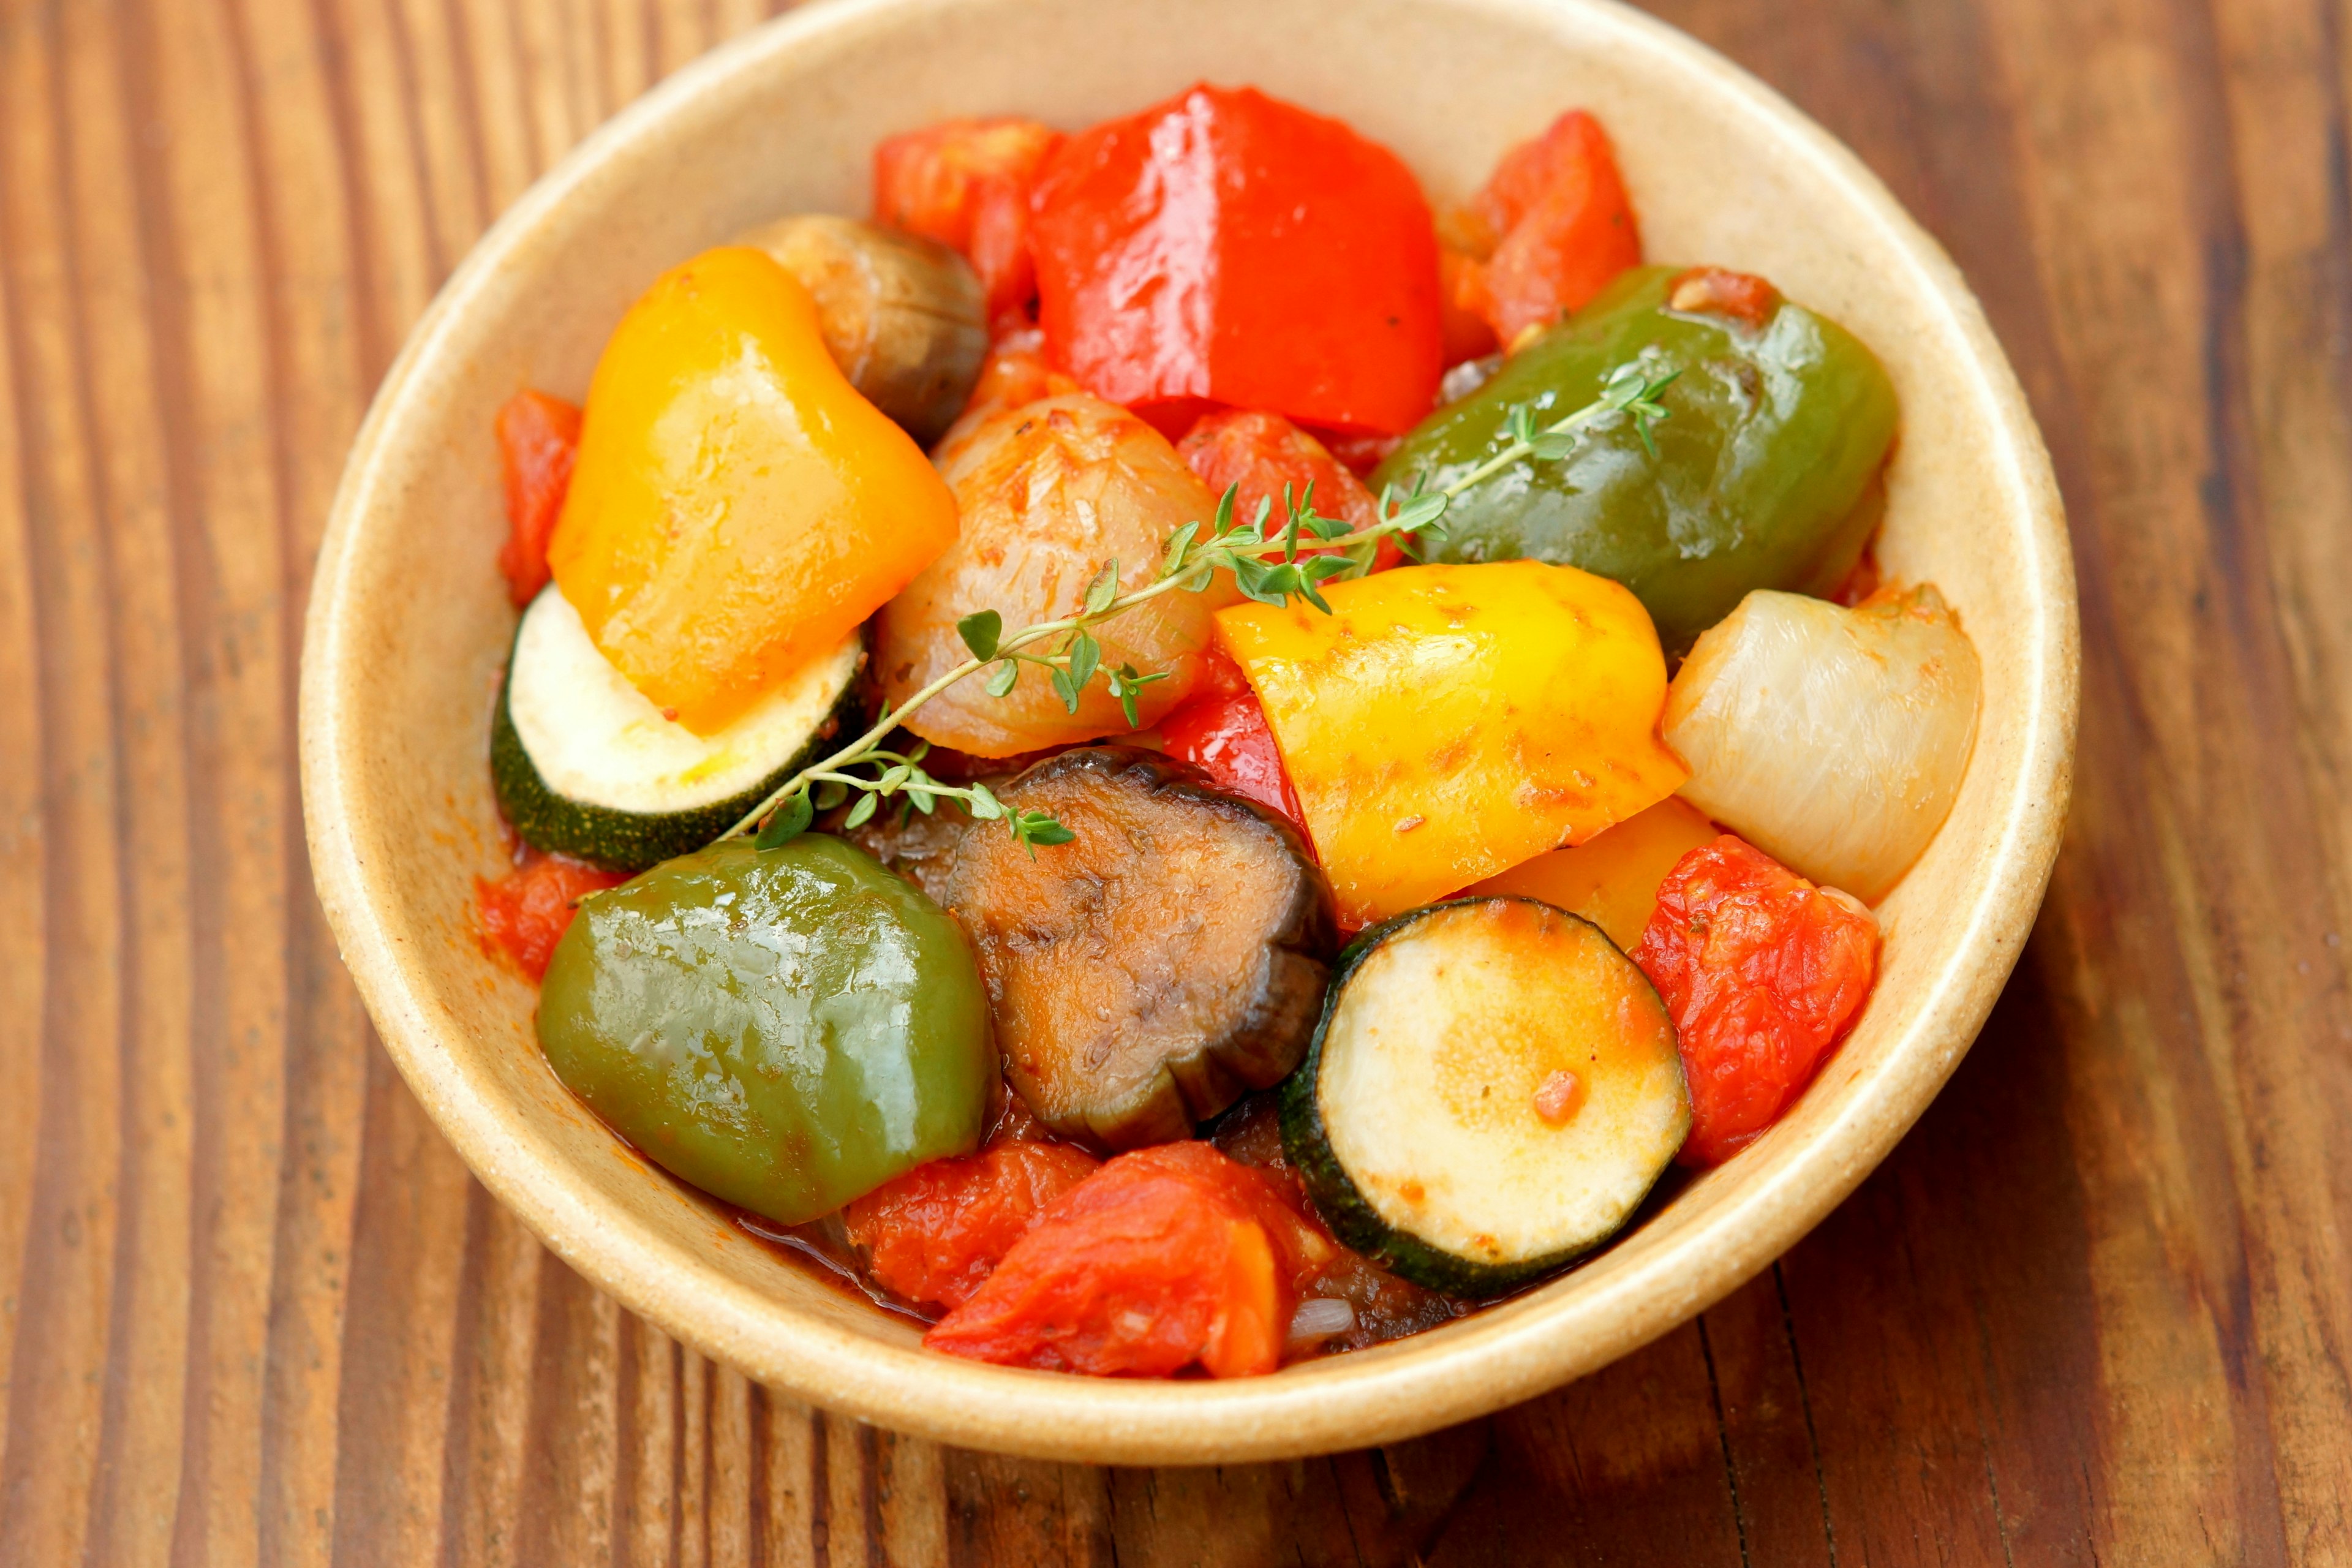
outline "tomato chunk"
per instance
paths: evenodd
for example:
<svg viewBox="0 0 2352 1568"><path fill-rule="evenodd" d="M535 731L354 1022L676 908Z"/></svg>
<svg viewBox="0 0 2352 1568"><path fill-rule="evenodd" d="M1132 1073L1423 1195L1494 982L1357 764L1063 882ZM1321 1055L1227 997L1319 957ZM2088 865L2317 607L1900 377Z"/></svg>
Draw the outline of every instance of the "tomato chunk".
<svg viewBox="0 0 2352 1568"><path fill-rule="evenodd" d="M534 983L541 979L556 944L573 919L578 898L618 885L629 879L625 874L608 872L561 856L527 851L528 859L498 881L476 879L477 930L487 950L510 959Z"/></svg>
<svg viewBox="0 0 2352 1568"><path fill-rule="evenodd" d="M1252 90L1202 86L1150 110L1071 136L1046 163L1032 200L1042 325L1051 356L1095 394L1154 418L1153 405L1212 403L1273 411L1302 423L1394 434L1409 428L1431 408L1442 369L1436 242L1431 214L1412 174L1393 154L1348 127Z"/></svg>
<svg viewBox="0 0 2352 1568"><path fill-rule="evenodd" d="M882 224L929 237L963 253L981 278L990 318L1024 308L1034 295L1035 273L1030 237L1031 187L1038 169L1062 139L1060 133L1033 120L1001 118L952 120L883 141L875 150L875 219Z"/></svg>
<svg viewBox="0 0 2352 1568"><path fill-rule="evenodd" d="M968 1300L1048 1205L1098 1168L1095 1158L1071 1146L1040 1142L1007 1142L970 1156L940 1160L919 1167L848 1205L843 1213L850 1240L866 1251L872 1278L907 1300L954 1309Z"/></svg>
<svg viewBox="0 0 2352 1568"><path fill-rule="evenodd" d="M1236 1163L1205 1143L1183 1142L1119 1155L1064 1195L1018 1240L980 1289L931 1329L924 1342L931 1349L970 1359L1097 1375L1164 1376L1196 1364L1219 1377L1270 1372L1278 1365L1292 1306L1290 1280L1302 1265L1293 1249L1318 1243L1310 1227L1295 1215L1265 1174Z"/></svg>
<svg viewBox="0 0 2352 1568"><path fill-rule="evenodd" d="M1376 500L1354 472L1339 462L1321 442L1277 414L1223 409L1201 417L1178 445L1179 453L1215 495L1237 486L1234 517L1244 523L1255 518L1262 502L1268 507L1268 529L1280 528L1288 516L1285 489L1304 503L1310 498L1317 514L1348 522L1351 530L1370 529L1380 521ZM1406 559L1392 536L1378 542L1372 570L1383 570ZM1302 546L1301 555L1326 552Z"/></svg>
<svg viewBox="0 0 2352 1568"><path fill-rule="evenodd" d="M1858 907L1825 892L1735 837L1726 835L1683 856L1659 888L1658 902L1633 956L1658 989L1675 1020L1693 1103L1693 1128L1679 1158L1690 1166L1718 1164L1759 1136L1782 1114L1858 1014L1874 982L1878 942L1876 922Z"/></svg>
<svg viewBox="0 0 2352 1568"><path fill-rule="evenodd" d="M1305 840L1307 837L1303 813L1256 696L1246 689L1237 695L1192 701L1161 722L1160 732L1169 755L1200 767L1218 788L1265 806L1288 821Z"/></svg>
<svg viewBox="0 0 2352 1568"><path fill-rule="evenodd" d="M509 583L511 602L518 607L527 606L551 579L547 548L568 491L579 444L583 415L579 406L540 392L526 390L512 397L497 414L494 426L499 446L509 536L500 550L498 565Z"/></svg>
<svg viewBox="0 0 2352 1568"><path fill-rule="evenodd" d="M1606 133L1591 115L1579 110L1563 115L1539 137L1509 151L1454 226L1472 247L1491 243L1491 252L1458 278L1453 298L1456 304L1478 311L1507 347L1529 326L1547 325L1588 302L1621 271L1639 264L1642 255L1638 227Z"/></svg>

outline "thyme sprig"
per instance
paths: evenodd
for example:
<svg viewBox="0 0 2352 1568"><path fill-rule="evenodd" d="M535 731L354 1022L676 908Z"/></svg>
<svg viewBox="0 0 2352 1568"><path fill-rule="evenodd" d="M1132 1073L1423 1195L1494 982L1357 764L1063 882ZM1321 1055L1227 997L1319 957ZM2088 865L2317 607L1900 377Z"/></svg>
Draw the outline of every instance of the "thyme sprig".
<svg viewBox="0 0 2352 1568"><path fill-rule="evenodd" d="M1119 562L1112 560L1088 585L1077 613L1005 634L1000 612L986 608L961 618L957 628L971 656L892 707L887 703L872 727L786 781L723 836L754 832L760 848L778 847L809 828L817 815L858 794L842 826L860 826L894 795L928 815L940 800L953 800L976 821L1003 821L1015 840L1030 847L1068 842L1075 835L1046 813L1010 809L981 782L961 786L942 783L922 767L929 744L919 741L902 752L885 744L905 718L954 685L988 668L984 689L998 699L1013 692L1026 664L1041 668L1067 710L1075 715L1086 689L1098 676L1133 728L1139 691L1171 672L1139 672L1130 662L1106 668L1095 627L1168 593L1203 591L1220 571L1230 572L1244 596L1278 607L1295 598L1329 614L1320 584L1363 571L1378 541L1393 536L1411 554L1445 539L1441 521L1454 499L1520 461L1565 459L1594 431L1628 423L1654 456L1653 426L1670 414L1657 399L1676 373L1654 374L1639 359L1615 366L1595 401L1546 425L1528 404L1513 407L1507 419L1507 442L1484 461L1439 489L1382 490L1376 524L1360 529L1315 511L1312 483L1298 494L1285 486L1282 521L1274 526L1272 498L1263 498L1249 521L1235 521L1238 486L1227 488L1210 523L1187 522L1171 537L1152 582L1122 594Z"/></svg>

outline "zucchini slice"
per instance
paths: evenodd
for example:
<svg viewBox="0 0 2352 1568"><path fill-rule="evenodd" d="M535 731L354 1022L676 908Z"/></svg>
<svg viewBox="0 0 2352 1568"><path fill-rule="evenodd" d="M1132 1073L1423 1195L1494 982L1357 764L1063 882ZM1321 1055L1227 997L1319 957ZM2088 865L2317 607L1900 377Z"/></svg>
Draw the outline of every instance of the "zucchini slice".
<svg viewBox="0 0 2352 1568"><path fill-rule="evenodd" d="M728 728L704 738L668 720L605 658L559 588L551 584L530 605L518 628L493 728L491 766L499 805L526 843L614 870L635 871L701 847L725 831L834 737L855 700L856 679L864 658L862 633L856 633L775 689Z"/></svg>
<svg viewBox="0 0 2352 1568"><path fill-rule="evenodd" d="M1599 1247L1623 1226L1675 1157L1690 1127L1690 1104L1671 1018L1647 978L1595 925L1535 900L1493 896L1411 910L1367 931L1342 955L1308 1056L1281 1092L1285 1152L1339 1238L1412 1281L1457 1295L1484 1296L1510 1289Z"/></svg>

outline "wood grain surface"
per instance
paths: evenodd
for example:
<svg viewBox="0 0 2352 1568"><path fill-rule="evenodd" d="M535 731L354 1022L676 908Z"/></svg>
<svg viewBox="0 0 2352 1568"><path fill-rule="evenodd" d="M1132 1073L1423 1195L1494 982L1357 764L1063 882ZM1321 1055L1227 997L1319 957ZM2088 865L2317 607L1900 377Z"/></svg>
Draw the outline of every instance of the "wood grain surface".
<svg viewBox="0 0 2352 1568"><path fill-rule="evenodd" d="M2341 934L2352 925L2352 14L2341 0L1663 0L1655 8L1772 81L1853 145L1959 259L2020 370L2056 456L2081 564L2086 680L2076 805L2049 904L2018 974L1956 1080L1884 1168L1782 1263L1687 1328L1597 1376L1465 1429L1331 1460L1192 1471L1094 1470L957 1453L823 1416L688 1353L582 1284L469 1181L375 1047L310 890L294 771L293 701L303 593L341 456L404 331L478 232L565 147L664 73L767 14L759 0L0 0L0 1563L859 1564L2352 1563L2352 1013Z"/></svg>

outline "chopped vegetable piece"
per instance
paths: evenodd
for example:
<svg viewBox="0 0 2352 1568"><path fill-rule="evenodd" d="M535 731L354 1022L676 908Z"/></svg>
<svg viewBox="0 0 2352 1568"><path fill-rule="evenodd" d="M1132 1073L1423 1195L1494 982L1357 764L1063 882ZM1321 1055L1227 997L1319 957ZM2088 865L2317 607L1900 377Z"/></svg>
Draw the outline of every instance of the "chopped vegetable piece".
<svg viewBox="0 0 2352 1568"><path fill-rule="evenodd" d="M1291 1316L1283 1200L1262 1173L1234 1163L1204 1142L1183 1142L1135 1152L1113 1160L1058 1200L1013 1246L978 1292L929 1330L926 1347L969 1359L1096 1375L1166 1375L1196 1364L1217 1378L1269 1372L1277 1367ZM1293 1219L1289 1235L1307 1231Z"/></svg>
<svg viewBox="0 0 2352 1568"><path fill-rule="evenodd" d="M967 256L980 278L991 320L1025 306L1035 293L1035 272L1029 235L1032 184L1041 165L1062 139L1060 133L1032 120L1003 118L950 121L883 141L875 153L875 214L877 222L931 238Z"/></svg>
<svg viewBox="0 0 2352 1568"><path fill-rule="evenodd" d="M1123 1148L1190 1137L1193 1123L1223 1110L1248 1089L1273 1086L1297 1066L1321 1000L1332 933L1326 885L1295 832L1258 807L1216 791L1182 765L1136 748L1097 747L1065 752L1032 769L1001 793L1007 812L1046 811L1076 837L1037 855L1003 832L971 833L958 847L945 897L977 949L1011 1082L1043 1121L1058 1131Z"/></svg>
<svg viewBox="0 0 2352 1568"><path fill-rule="evenodd" d="M1278 750L1255 695L1245 689L1231 698L1199 700L1172 714L1160 726L1167 755L1197 767L1219 788L1255 803L1279 815L1306 838L1305 816L1284 769Z"/></svg>
<svg viewBox="0 0 2352 1568"><path fill-rule="evenodd" d="M562 856L532 852L514 869L496 881L476 879L477 926L487 950L506 955L534 984L542 978L557 942L574 920L577 899L617 885L626 878Z"/></svg>
<svg viewBox="0 0 2352 1568"><path fill-rule="evenodd" d="M1532 326L1547 325L1584 306L1623 270L1641 264L1642 247L1636 223L1606 133L1591 115L1579 110L1561 115L1540 137L1515 147L1502 158L1489 182L1472 200L1455 226L1475 243L1490 240L1492 248L1465 268L1454 298L1484 317L1496 339L1507 346Z"/></svg>
<svg viewBox="0 0 2352 1568"><path fill-rule="evenodd" d="M980 1154L932 1162L895 1179L849 1204L844 1212L848 1237L866 1255L870 1273L878 1283L908 1301L954 1309L970 1298L1051 1203L1099 1168L1097 1159L1069 1145L1034 1142L998 1142Z"/></svg>
<svg viewBox="0 0 2352 1568"><path fill-rule="evenodd" d="M1684 857L1660 889L1658 906L1634 955L1673 1014L1694 1106L1690 1136L1679 1157L1685 1165L1719 1164L1758 1137L1783 1113L1859 1013L1874 984L1878 942L1875 921L1854 902L1817 888L1738 838L1727 835Z"/></svg>
<svg viewBox="0 0 2352 1568"><path fill-rule="evenodd" d="M1341 923L1361 928L1566 844L1580 844L1673 793L1687 774L1654 733L1666 687L1664 661L1647 616L1627 590L1590 574L1529 562L1485 565L1406 567L1324 587L1332 615L1300 605L1241 605L1218 613L1218 636L1255 687L1337 897Z"/></svg>
<svg viewBox="0 0 2352 1568"><path fill-rule="evenodd" d="M1088 585L1115 561L1122 590L1132 591L1154 580L1168 536L1185 523L1211 518L1214 501L1165 438L1130 414L1088 395L1051 398L996 414L968 437L951 441L944 469L962 521L956 542L885 607L877 622L876 665L884 696L896 704L971 656L957 624L978 609L995 608L1007 627L1024 626L1079 611ZM1214 607L1234 595L1223 584L1209 594L1171 593L1100 626L1099 668L1168 677L1139 687L1132 720L1100 679L1087 685L1073 712L1045 670L1027 664L1008 696L992 696L979 679L950 689L908 718L907 727L926 740L981 756L998 757L1146 728L1190 695L1204 667Z"/></svg>
<svg viewBox="0 0 2352 1568"><path fill-rule="evenodd" d="M916 889L846 843L811 832L770 851L735 838L660 866L617 889L587 899L548 966L538 1017L539 1038L557 1076L637 1149L683 1181L785 1226L814 1220L925 1162L976 1149L993 1068L986 997L968 942L952 920Z"/></svg>
<svg viewBox="0 0 2352 1568"><path fill-rule="evenodd" d="M1754 330L1766 326L1780 300L1777 289L1769 281L1755 276L1711 267L1694 268L1676 276L1668 285L1667 308L1677 312L1721 315Z"/></svg>
<svg viewBox="0 0 2352 1568"><path fill-rule="evenodd" d="M518 627L491 732L491 771L501 810L525 843L630 873L702 847L723 833L823 749L858 710L857 677L864 664L863 633L856 628L834 650L786 677L731 723L705 738L666 718L600 653L561 590L551 586L526 611Z"/></svg>
<svg viewBox="0 0 2352 1568"><path fill-rule="evenodd" d="M1949 812L1972 752L1981 675L1975 649L1931 585L1883 594L1854 609L1781 592L1750 593L1731 616L1702 636L1673 683L1663 720L1663 736L1694 770L1683 795L1772 856L1811 877L1873 903L1886 894L1923 851Z"/></svg>
<svg viewBox="0 0 2352 1568"><path fill-rule="evenodd" d="M509 535L499 552L499 565L509 584L511 602L519 608L530 604L549 581L548 546L569 489L579 445L582 416L579 407L545 394L526 389L503 405L496 417Z"/></svg>
<svg viewBox="0 0 2352 1568"><path fill-rule="evenodd" d="M1880 515L1867 498L1896 429L1893 383L1867 348L1832 321L1784 300L1759 330L1719 314L1674 311L1667 300L1676 271L1661 268L1630 271L1569 322L1511 356L1482 388L1431 416L1372 478L1371 486L1451 485L1510 443L1512 411L1528 407L1539 424L1592 402L1613 368L1636 362L1650 374L1676 374L1659 397L1672 416L1654 426L1653 451L1631 420L1596 429L1565 458L1531 458L1470 489L1445 515L1446 542L1425 552L1433 560L1465 563L1525 558L1578 566L1625 584L1643 601L1669 652L1679 653L1756 587L1826 594L1849 572Z"/></svg>
<svg viewBox="0 0 2352 1568"><path fill-rule="evenodd" d="M1618 947L1630 952L1639 942L1656 903L1659 884L1685 853L1717 837L1719 832L1706 816L1681 799L1668 797L1575 847L1549 851L1465 889L1468 895L1513 895L1537 899L1598 924Z"/></svg>
<svg viewBox="0 0 2352 1568"><path fill-rule="evenodd" d="M1237 487L1234 517L1244 523L1257 518L1261 506L1266 507L1270 528L1279 528L1290 513L1286 494L1304 504L1310 500L1318 515L1344 521L1353 530L1370 529L1380 521L1376 500L1354 473L1336 460L1318 440L1276 414L1226 409L1202 416L1179 444L1177 450L1213 494L1222 497L1228 488ZM1392 536L1378 541L1370 569L1382 570L1402 563L1405 557ZM1297 552L1302 556L1328 552L1312 546L1311 533Z"/></svg>
<svg viewBox="0 0 2352 1568"><path fill-rule="evenodd" d="M808 290L816 305L825 346L854 387L927 448L940 438L966 405L990 343L979 278L960 256L935 241L830 215L804 215L778 220L744 235L740 242L768 252Z"/></svg>
<svg viewBox="0 0 2352 1568"><path fill-rule="evenodd" d="M1424 1286L1475 1297L1510 1289L1596 1247L1622 1226L1681 1148L1693 1114L1668 1014L1643 973L1589 922L1529 899L1467 899L1413 911L1366 932L1342 959L1308 1058L1282 1091L1285 1151L1317 1207L1341 1241ZM1557 1079L1570 1075L1575 1105L1561 1104Z"/></svg>
<svg viewBox="0 0 2352 1568"><path fill-rule="evenodd" d="M1343 125L1251 90L1197 87L1165 103L1069 138L1045 166L1035 190L1034 224L1043 326L1052 357L1099 396L1138 407L1211 402L1274 412L1313 425L1399 434L1429 410L1442 369L1436 237L1414 177L1392 153Z"/></svg>
<svg viewBox="0 0 2352 1568"><path fill-rule="evenodd" d="M1449 247L1440 252L1443 360L1449 368L1495 353L1500 345L1484 312L1490 306L1480 260Z"/></svg>
<svg viewBox="0 0 2352 1568"><path fill-rule="evenodd" d="M601 650L655 706L700 735L719 731L807 662L828 654L957 537L955 500L909 437L857 394L827 353L811 295L765 252L733 246L707 252L666 274L632 308L608 342L592 384L577 468L549 554L554 576Z"/></svg>

